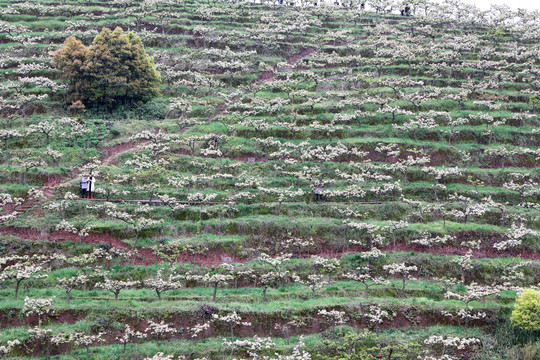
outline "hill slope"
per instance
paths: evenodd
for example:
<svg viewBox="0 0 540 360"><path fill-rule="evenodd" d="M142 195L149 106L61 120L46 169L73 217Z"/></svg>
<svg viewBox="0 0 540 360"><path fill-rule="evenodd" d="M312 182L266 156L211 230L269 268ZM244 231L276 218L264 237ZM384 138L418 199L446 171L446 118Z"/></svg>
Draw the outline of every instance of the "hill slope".
<svg viewBox="0 0 540 360"><path fill-rule="evenodd" d="M284 6L268 4L174 1L81 2L69 1L29 3L0 0L0 49L2 140L0 238L0 330L5 356L23 358L52 355L59 359L162 358L183 356L187 359L344 359L347 352L354 359L523 359L539 355L538 342L523 350L526 335L508 325L515 298L524 288L539 286L540 273L538 231L540 226L538 100L540 95L538 29L535 14L479 13L461 5L454 8L416 6L416 16L405 17L354 8ZM75 36L88 46L102 27L119 27L139 35L162 75L161 96L147 103L106 113L86 103L86 111L76 114L64 103L67 90L50 61L67 36ZM96 177L94 198L80 199L79 178L90 173ZM445 337L458 337L451 346Z"/></svg>

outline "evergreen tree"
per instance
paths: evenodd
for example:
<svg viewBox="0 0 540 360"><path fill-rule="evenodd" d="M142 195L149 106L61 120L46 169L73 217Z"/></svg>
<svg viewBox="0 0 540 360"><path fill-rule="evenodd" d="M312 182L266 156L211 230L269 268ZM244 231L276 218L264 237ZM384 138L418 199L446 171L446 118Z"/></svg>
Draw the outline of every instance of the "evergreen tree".
<svg viewBox="0 0 540 360"><path fill-rule="evenodd" d="M54 54L53 61L54 66L59 70L61 78L67 82L69 86L69 91L67 101L76 101L80 99L85 92L85 86L87 83L84 78L84 74L83 67L86 59L87 49L79 40L72 36L67 38L64 43L64 46Z"/></svg>
<svg viewBox="0 0 540 360"><path fill-rule="evenodd" d="M126 34L118 27L113 31L107 28L103 28L93 41L92 45L87 49L79 41L72 37L68 38L61 49L55 54L54 63L70 86L70 95L68 100L81 100L87 105L105 106L109 110L117 105L124 105L147 101L159 94L158 85L160 81L160 76L156 69L152 58L147 55L140 38L130 32Z"/></svg>

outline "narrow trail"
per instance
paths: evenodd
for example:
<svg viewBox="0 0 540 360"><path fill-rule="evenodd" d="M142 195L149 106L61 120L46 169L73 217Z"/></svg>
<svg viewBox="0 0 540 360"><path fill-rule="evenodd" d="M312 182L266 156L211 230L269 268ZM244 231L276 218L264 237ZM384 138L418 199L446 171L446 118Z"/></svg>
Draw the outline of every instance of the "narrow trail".
<svg viewBox="0 0 540 360"><path fill-rule="evenodd" d="M49 233L44 231L40 232L34 229L28 229L5 226L0 227L0 234L5 235L13 235L25 239L36 240L45 238L51 241L72 241L76 242L80 240L77 235L61 231ZM112 165L118 157L126 153L135 151L145 145L149 141L143 141L137 142L131 141L99 149L105 153L101 160L101 165ZM47 179L39 189L43 192L45 198L49 198L53 197L55 188L68 185L72 182L78 180L80 168L76 168L68 174L64 176L54 176ZM129 246L121 241L110 235L92 233L82 241L99 245L100 242L109 243L116 248L130 250ZM16 210L25 212L31 210L35 204L35 200L28 200ZM143 252L146 259L156 258L150 250L144 249L149 251L138 251L139 253ZM154 262L148 260L150 264Z"/></svg>
<svg viewBox="0 0 540 360"><path fill-rule="evenodd" d="M277 72L275 67L273 71L267 71L263 72L254 80L249 84L248 89L244 91L243 95L250 93L253 86L273 80L278 72ZM302 50L297 54L290 56L286 61L288 65L293 65L300 60L310 55L319 49L310 47ZM223 114L227 113L228 109L230 105L234 105L240 99L242 95L240 95L233 98L228 107L225 103L218 105L216 113L209 118L207 122L210 122ZM284 69L284 71L293 71L295 67L291 66Z"/></svg>
<svg viewBox="0 0 540 360"><path fill-rule="evenodd" d="M131 141L106 147L99 149L105 153L105 154L101 161L102 165L109 165L113 164L116 158L126 153L135 151L149 142L147 141L138 142ZM50 197L54 195L53 189L56 187L65 186L74 181L78 180L80 168L76 168L67 175L62 177L57 177L45 182L41 188L43 191L46 197Z"/></svg>

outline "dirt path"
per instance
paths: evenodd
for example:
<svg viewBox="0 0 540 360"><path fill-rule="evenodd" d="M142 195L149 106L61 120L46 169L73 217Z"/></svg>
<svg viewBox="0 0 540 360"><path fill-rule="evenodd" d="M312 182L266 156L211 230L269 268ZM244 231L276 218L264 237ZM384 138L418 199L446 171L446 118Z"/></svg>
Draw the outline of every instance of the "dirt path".
<svg viewBox="0 0 540 360"><path fill-rule="evenodd" d="M115 159L120 156L126 153L135 151L145 145L148 141L138 142L132 141L101 148L100 150L104 152L104 156L101 160L102 165L110 165L115 163ZM42 189L47 197L51 197L53 194L53 187L63 186L67 185L73 181L78 180L79 176L78 172L79 168L72 170L69 175L62 177L58 178L54 178L51 182L47 182L43 184ZM70 178L67 181L66 178Z"/></svg>
<svg viewBox="0 0 540 360"><path fill-rule="evenodd" d="M46 232L33 229L28 229L12 227L0 227L0 234L5 235L13 235L23 239L33 240L68 241L79 242L80 240L78 235L62 231ZM157 259L151 250L147 249L135 249L113 236L108 234L89 233L90 235L83 238L82 242L96 244L103 243L107 243L116 248L126 250L134 250L139 254L136 263L143 264L152 264L157 262ZM126 153L134 151L145 145L148 141L137 142L131 141L99 149L105 153L101 161L102 165L112 165L118 157ZM56 187L68 185L79 178L78 169L75 169L65 176L56 176L49 179L40 187L46 197L52 197L54 194L54 188ZM28 210L34 206L34 201L29 201L22 205L22 210Z"/></svg>
<svg viewBox="0 0 540 360"><path fill-rule="evenodd" d="M301 53L292 56L287 59L287 63L291 65L295 64L295 63L304 58L310 55L318 50L317 48L309 47L304 49L300 52Z"/></svg>
<svg viewBox="0 0 540 360"><path fill-rule="evenodd" d="M244 91L244 95L252 92L252 87L262 83L268 82L274 79L277 73L275 68L274 71L267 71L263 72L254 80L249 84L249 89ZM298 53L288 58L286 61L288 64L293 65L301 59L310 55L319 49L310 47L302 50ZM209 122L226 113L227 113L229 107L224 103L217 106L217 112L208 119L208 123ZM234 105L240 99L242 95L238 95L232 99L230 105ZM294 71L294 66L286 67L284 71Z"/></svg>

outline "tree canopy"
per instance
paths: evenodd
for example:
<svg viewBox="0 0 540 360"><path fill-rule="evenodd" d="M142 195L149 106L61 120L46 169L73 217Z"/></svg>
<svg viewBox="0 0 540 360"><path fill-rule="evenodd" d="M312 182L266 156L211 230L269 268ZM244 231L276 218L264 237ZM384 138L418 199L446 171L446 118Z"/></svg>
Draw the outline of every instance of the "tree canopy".
<svg viewBox="0 0 540 360"><path fill-rule="evenodd" d="M125 33L118 27L113 31L105 27L95 38L91 46L87 48L78 40L72 37L66 39L62 48L55 53L53 60L62 77L69 84L68 101L80 100L86 105L111 108L117 105L147 101L159 94L158 84L161 80L151 57L147 55L140 38L131 32Z"/></svg>
<svg viewBox="0 0 540 360"><path fill-rule="evenodd" d="M529 331L540 331L540 292L529 289L525 289L520 297L516 299L516 304L511 316L511 321L513 325L521 329Z"/></svg>

